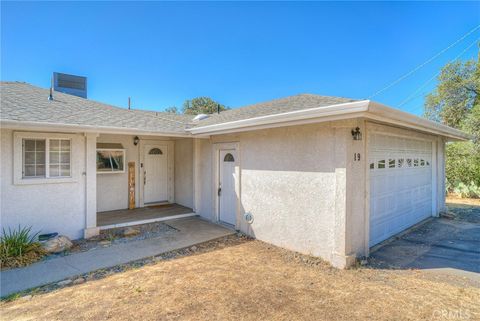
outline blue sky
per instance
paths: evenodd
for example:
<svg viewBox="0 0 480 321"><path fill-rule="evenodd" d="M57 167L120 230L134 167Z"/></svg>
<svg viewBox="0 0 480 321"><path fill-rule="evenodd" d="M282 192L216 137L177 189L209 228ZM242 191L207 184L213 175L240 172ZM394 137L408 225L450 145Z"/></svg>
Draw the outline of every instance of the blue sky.
<svg viewBox="0 0 480 321"><path fill-rule="evenodd" d="M181 106L184 100L198 96L209 96L228 106L235 107L300 93L309 93L356 98L366 98L425 61L480 24L480 2L380 2L361 3L357 2L250 2L246 3L230 2L134 2L1 2L1 79L23 81L48 88L52 71L88 76L89 98L123 107L127 106L127 97L131 95L133 108L161 110L170 106ZM480 36L480 28L457 45L411 76L373 99L395 107L440 70L442 65L453 59ZM434 87L434 81L401 109L418 114L422 113L423 95ZM474 44L461 58L466 59L476 57L479 48Z"/></svg>

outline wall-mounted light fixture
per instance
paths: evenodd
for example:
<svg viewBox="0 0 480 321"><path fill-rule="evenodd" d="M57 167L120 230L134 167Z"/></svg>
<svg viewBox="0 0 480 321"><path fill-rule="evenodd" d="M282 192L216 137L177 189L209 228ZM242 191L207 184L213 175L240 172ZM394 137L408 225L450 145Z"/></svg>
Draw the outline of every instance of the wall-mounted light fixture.
<svg viewBox="0 0 480 321"><path fill-rule="evenodd" d="M360 128L358 127L357 126L354 130L352 129L351 133L353 137L353 140L362 140L362 133L360 132Z"/></svg>
<svg viewBox="0 0 480 321"><path fill-rule="evenodd" d="M138 136L135 136L133 140L133 142L135 146L138 145L138 144L140 140Z"/></svg>

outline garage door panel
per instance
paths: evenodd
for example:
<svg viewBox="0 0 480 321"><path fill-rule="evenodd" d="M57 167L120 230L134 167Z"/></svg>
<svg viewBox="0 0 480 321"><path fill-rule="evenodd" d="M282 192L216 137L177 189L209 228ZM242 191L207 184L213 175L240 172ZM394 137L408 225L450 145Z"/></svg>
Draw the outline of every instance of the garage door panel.
<svg viewBox="0 0 480 321"><path fill-rule="evenodd" d="M378 133L370 133L369 138L369 162L370 184L370 247L430 216L432 212L432 170L431 166L432 148L432 142L418 139L387 135Z"/></svg>

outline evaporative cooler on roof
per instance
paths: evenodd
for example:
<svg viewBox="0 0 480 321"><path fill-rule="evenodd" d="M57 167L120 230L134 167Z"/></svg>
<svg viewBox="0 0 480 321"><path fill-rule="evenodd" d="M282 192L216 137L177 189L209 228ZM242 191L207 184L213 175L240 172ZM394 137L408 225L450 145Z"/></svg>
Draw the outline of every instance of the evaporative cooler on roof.
<svg viewBox="0 0 480 321"><path fill-rule="evenodd" d="M87 78L82 76L71 75L62 73L54 72L53 75L53 86L55 91L77 96L83 98L87 98Z"/></svg>

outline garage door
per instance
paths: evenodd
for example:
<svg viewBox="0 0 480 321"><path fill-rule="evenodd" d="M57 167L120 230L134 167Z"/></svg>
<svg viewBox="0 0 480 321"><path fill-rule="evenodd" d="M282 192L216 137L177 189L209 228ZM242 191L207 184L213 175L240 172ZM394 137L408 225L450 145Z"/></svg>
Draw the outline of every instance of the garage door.
<svg viewBox="0 0 480 321"><path fill-rule="evenodd" d="M369 136L369 162L370 184L370 247L427 218L432 215L432 142L428 141L388 135L372 132Z"/></svg>

